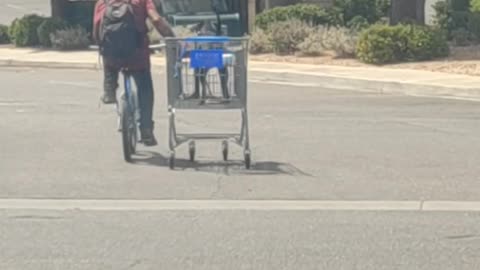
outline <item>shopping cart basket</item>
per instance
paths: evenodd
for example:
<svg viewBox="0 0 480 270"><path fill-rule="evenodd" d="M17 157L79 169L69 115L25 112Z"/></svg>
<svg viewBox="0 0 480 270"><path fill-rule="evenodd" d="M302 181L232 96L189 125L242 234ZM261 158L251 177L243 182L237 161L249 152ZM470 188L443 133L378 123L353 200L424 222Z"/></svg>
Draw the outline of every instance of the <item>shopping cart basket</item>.
<svg viewBox="0 0 480 270"><path fill-rule="evenodd" d="M195 161L195 140L222 140L222 151L224 160L228 160L228 142L231 141L243 148L245 165L248 170L251 165L251 155L249 139L247 100L247 75L248 53L248 38L236 38L213 36L200 36L187 38L166 38L167 85L168 93L169 132L169 146L170 152L169 165L172 170L175 165L175 149L185 143L189 143L190 160ZM241 125L239 133L229 134L210 134L206 133L192 134L177 133L175 122L175 116L176 110L241 110Z"/></svg>

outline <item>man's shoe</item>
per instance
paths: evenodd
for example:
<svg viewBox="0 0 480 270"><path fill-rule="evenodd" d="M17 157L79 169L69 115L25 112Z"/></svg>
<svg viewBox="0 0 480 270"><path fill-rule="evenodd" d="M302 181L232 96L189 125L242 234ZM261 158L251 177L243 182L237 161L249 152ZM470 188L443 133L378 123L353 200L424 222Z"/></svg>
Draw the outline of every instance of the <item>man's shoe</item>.
<svg viewBox="0 0 480 270"><path fill-rule="evenodd" d="M145 129L141 130L141 142L146 146L155 146L157 145L157 141L153 133L153 130L151 129Z"/></svg>
<svg viewBox="0 0 480 270"><path fill-rule="evenodd" d="M103 96L101 97L101 101L105 104L115 104L117 102L115 93L113 92L104 92Z"/></svg>

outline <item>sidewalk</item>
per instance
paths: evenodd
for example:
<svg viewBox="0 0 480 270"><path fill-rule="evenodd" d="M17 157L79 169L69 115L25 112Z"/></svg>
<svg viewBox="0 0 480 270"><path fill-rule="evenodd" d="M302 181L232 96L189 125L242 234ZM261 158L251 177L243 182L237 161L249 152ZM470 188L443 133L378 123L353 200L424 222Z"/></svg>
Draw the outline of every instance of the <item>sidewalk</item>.
<svg viewBox="0 0 480 270"><path fill-rule="evenodd" d="M282 63L262 62L250 61L249 66L250 72L265 73L290 74L315 77L321 87L349 90L368 91L379 93L390 93L421 96L450 97L480 100L480 77L476 76L459 75L415 70L399 69L389 69L377 67L349 67ZM19 48L0 47L0 67L29 67L95 69L100 68L98 55L97 51L63 52L34 49L17 49ZM151 64L156 67L163 67L165 63L165 58L154 56Z"/></svg>

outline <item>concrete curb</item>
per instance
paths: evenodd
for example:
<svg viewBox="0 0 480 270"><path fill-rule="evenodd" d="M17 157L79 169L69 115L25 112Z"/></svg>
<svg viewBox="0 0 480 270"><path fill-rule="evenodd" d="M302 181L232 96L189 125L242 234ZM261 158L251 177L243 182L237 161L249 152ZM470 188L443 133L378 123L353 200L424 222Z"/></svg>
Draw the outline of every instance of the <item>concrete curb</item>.
<svg viewBox="0 0 480 270"><path fill-rule="evenodd" d="M315 77L315 84L322 88L327 88L351 91L366 92L381 94L390 94L416 96L444 98L461 99L480 101L480 87L464 87L458 86L456 87L446 86L439 84L412 82L397 81L375 80L360 78L321 74L317 74L310 72L294 71L290 72L280 71L273 69L257 68L251 67L250 71L274 74L283 74L287 73L293 75ZM0 60L0 67L46 68L57 69L77 69L96 70L101 69L100 64L72 62L71 63L61 62L27 61L13 60ZM164 63L152 63L152 67L165 67Z"/></svg>
<svg viewBox="0 0 480 270"><path fill-rule="evenodd" d="M375 80L361 78L319 74L314 75L309 72L294 71L291 74L302 76L315 77L315 85L321 88L344 90L349 91L364 92L380 94L389 94L413 96L458 99L463 99L467 100L480 101L480 87L467 87L457 86L455 87L432 83L409 82L401 81ZM269 70L257 68L251 68L250 70L252 71L268 73L286 73L273 70Z"/></svg>
<svg viewBox="0 0 480 270"><path fill-rule="evenodd" d="M376 93L379 94L389 94L413 96L460 99L475 100L480 101L480 88L466 87L453 87L449 86L423 83L408 82L390 81L375 80L356 78L349 78L330 75L321 75L315 77L318 78L318 83L321 87L346 90L351 91Z"/></svg>
<svg viewBox="0 0 480 270"><path fill-rule="evenodd" d="M85 63L71 62L73 63L59 62L54 62L32 61L9 60L0 60L0 67L13 67L36 68L40 68L63 69L100 69L100 64Z"/></svg>

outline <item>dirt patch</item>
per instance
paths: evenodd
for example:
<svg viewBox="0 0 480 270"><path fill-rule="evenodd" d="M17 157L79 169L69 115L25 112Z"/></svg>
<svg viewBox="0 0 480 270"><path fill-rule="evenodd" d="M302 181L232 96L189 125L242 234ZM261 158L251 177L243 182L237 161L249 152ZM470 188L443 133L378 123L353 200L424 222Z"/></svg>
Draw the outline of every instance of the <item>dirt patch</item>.
<svg viewBox="0 0 480 270"><path fill-rule="evenodd" d="M457 47L451 49L451 54L448 58L431 61L406 63L385 65L381 67L390 68L395 68L421 70L457 74L476 76L480 76L480 46L471 46L467 47ZM332 65L354 67L363 67L372 66L353 59L343 59L335 58L333 54L328 54L318 57L283 56L279 56L272 54L264 54L262 55L251 55L249 60L256 61L283 62L305 64Z"/></svg>
<svg viewBox="0 0 480 270"><path fill-rule="evenodd" d="M330 65L334 65L356 67L364 67L369 65L363 63L355 59L345 58L337 58L332 54L327 54L322 56L314 57L295 56L293 55L280 56L273 54L264 54L260 55L250 55L249 59L253 61L281 62L290 63L307 64Z"/></svg>

